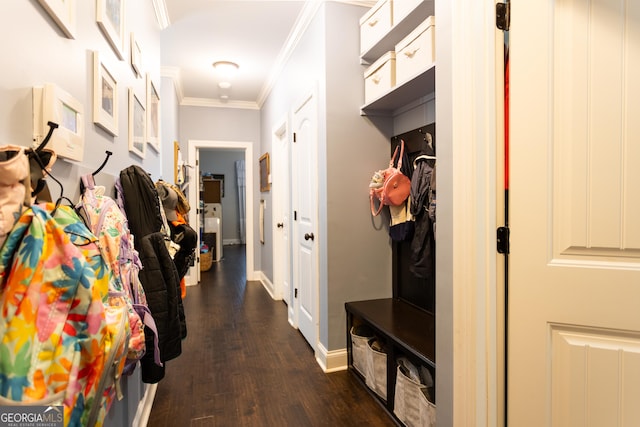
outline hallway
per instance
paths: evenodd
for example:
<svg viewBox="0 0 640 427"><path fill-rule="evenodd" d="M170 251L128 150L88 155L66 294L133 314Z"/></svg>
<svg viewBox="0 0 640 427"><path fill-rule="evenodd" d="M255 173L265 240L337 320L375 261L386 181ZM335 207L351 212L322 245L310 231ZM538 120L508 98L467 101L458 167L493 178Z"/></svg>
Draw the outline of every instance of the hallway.
<svg viewBox="0 0 640 427"><path fill-rule="evenodd" d="M187 295L184 301L188 332L181 357L167 363L166 376L159 384L148 424L149 427L226 426L394 426L395 424L373 397L346 370L325 375L315 360L311 349L300 333L288 324L286 304L272 300L259 281L246 282L244 245L224 247L225 258L203 274L200 285L187 288Z"/></svg>

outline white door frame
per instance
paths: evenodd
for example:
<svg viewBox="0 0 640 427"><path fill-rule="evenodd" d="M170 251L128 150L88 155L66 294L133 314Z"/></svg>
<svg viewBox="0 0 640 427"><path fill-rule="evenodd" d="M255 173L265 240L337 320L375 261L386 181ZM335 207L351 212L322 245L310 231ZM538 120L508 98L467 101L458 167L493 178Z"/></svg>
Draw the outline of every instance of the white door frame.
<svg viewBox="0 0 640 427"><path fill-rule="evenodd" d="M252 166L254 164L253 143L249 142L223 141L201 140L188 140L188 164L195 164L194 158L199 160L199 149L226 149L244 151L245 167L245 198L246 204L245 208L246 224L246 274L247 280L255 280L254 263L254 193L254 170ZM189 213L189 221L197 232L200 228L200 217L197 213L199 188L199 184L198 177L193 177L189 185L190 187L188 192L189 203L192 208ZM197 279L194 279L196 275L189 275L187 279L187 285L198 285ZM200 246L200 233L198 232L198 249ZM199 269L199 264L196 263L195 268Z"/></svg>
<svg viewBox="0 0 640 427"><path fill-rule="evenodd" d="M445 142L438 145L438 210L436 276L436 341L438 426L501 426L500 406L501 338L498 276L496 247L498 167L497 160L501 134L500 74L497 65L502 59L498 50L499 35L495 25L495 1L457 0L435 2L435 14L438 18L439 32L436 38L436 54L438 61L436 72L436 94L437 140Z"/></svg>
<svg viewBox="0 0 640 427"><path fill-rule="evenodd" d="M289 124L286 116L277 122L272 131L272 148L283 140L287 140L286 157L282 158L276 154L281 152L273 149L272 170L277 172L271 174L275 177L275 185L272 184L272 226L273 244L272 248L273 276L273 286L272 297L277 300L283 299L289 306L291 299L291 274L290 270L291 264L291 214L291 196L290 161L288 140L289 136ZM288 239L284 248L282 244L278 236L284 232L288 233ZM281 220L283 224L283 230L279 230L277 225ZM283 287L285 283L289 284L288 288ZM279 250L283 250L285 252L279 255ZM279 212L284 215L278 217Z"/></svg>

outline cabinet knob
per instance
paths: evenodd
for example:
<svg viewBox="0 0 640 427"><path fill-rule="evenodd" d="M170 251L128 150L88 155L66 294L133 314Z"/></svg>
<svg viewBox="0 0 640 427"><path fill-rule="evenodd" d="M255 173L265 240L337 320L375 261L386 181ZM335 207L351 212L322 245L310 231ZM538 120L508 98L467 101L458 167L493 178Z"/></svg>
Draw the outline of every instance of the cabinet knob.
<svg viewBox="0 0 640 427"><path fill-rule="evenodd" d="M282 223L277 223L277 228L283 228L284 224Z"/></svg>
<svg viewBox="0 0 640 427"><path fill-rule="evenodd" d="M312 233L305 233L304 237L306 241L311 240L313 241L314 239L314 234Z"/></svg>

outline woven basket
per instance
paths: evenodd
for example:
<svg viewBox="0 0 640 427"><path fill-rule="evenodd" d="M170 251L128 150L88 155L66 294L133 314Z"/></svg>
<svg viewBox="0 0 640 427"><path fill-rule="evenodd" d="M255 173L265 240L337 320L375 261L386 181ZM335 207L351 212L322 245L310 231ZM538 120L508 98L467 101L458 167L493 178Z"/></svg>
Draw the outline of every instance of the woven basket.
<svg viewBox="0 0 640 427"><path fill-rule="evenodd" d="M212 252L208 251L210 252L202 253L200 255L200 270L203 271L207 271L211 268L212 264Z"/></svg>

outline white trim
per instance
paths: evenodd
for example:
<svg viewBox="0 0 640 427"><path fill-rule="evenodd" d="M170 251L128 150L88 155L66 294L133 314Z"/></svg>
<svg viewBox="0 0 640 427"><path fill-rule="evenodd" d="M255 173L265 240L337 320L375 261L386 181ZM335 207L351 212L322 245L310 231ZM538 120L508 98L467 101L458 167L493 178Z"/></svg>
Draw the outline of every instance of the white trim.
<svg viewBox="0 0 640 427"><path fill-rule="evenodd" d="M264 272L260 271L255 273L261 278L259 279L263 286L267 292L271 297L274 300L281 300L281 298L277 298L275 292L275 287L274 285L264 273Z"/></svg>
<svg viewBox="0 0 640 427"><path fill-rule="evenodd" d="M214 148L244 150L245 170L245 180L246 184L245 188L246 218L246 277L248 281L255 280L256 272L254 271L255 247L254 226L254 168L250 166L255 162L253 142L224 141L202 140L188 140L188 154L187 163L193 163L196 156L196 150L207 148ZM189 195L189 202L191 206L197 206L196 191L188 191ZM198 224L196 210L192 209L189 213L189 222L192 224ZM195 185L192 181L190 185ZM198 238L198 248L199 246L199 236Z"/></svg>
<svg viewBox="0 0 640 427"><path fill-rule="evenodd" d="M152 0L152 1L158 24L160 26L160 30L163 30L170 26L170 20L168 11L165 0Z"/></svg>
<svg viewBox="0 0 640 427"><path fill-rule="evenodd" d="M172 79L179 105L184 98L184 94L182 86L181 77L181 72L179 67L174 67L163 66L161 69L161 77L166 77Z"/></svg>
<svg viewBox="0 0 640 427"><path fill-rule="evenodd" d="M327 350L319 340L317 346L318 349L316 353L316 360L323 370L323 372L328 373L347 370L348 366L348 361L347 350L346 348L330 351Z"/></svg>
<svg viewBox="0 0 640 427"><path fill-rule="evenodd" d="M472 425L480 427L499 425L497 381L498 376L496 251L497 159L496 150L498 134L496 49L495 2L478 2L474 0L454 0L450 2L435 2L436 14L440 23L436 46L439 67L436 72L436 115L438 119L438 140L448 142L438 147L439 216L437 234L438 243L436 302L436 358L438 365L436 384L438 399L438 424L460 426Z"/></svg>
<svg viewBox="0 0 640 427"><path fill-rule="evenodd" d="M157 389L157 384L147 384L144 396L140 401L138 405L134 419L132 423L133 426L146 427L148 422L154 401Z"/></svg>
<svg viewBox="0 0 640 427"><path fill-rule="evenodd" d="M317 1L306 1L302 11L299 15L294 26L277 58L266 82L259 94L256 102L260 109L271 92L287 61L295 49L323 2Z"/></svg>
<svg viewBox="0 0 640 427"><path fill-rule="evenodd" d="M254 110L259 110L260 106L256 102L244 101L223 101L216 99L202 98L188 97L184 97L179 104L182 106L191 106L213 108L243 109Z"/></svg>

